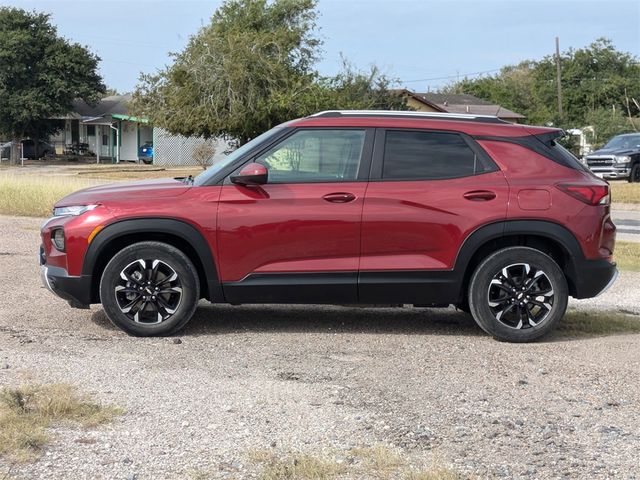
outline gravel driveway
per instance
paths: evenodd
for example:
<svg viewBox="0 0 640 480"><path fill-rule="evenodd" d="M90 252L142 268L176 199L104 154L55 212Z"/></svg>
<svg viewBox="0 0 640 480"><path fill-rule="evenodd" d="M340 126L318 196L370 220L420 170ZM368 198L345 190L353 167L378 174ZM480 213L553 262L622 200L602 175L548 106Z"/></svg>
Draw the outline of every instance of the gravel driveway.
<svg viewBox="0 0 640 480"><path fill-rule="evenodd" d="M546 341L523 345L495 342L454 310L366 309L342 307L214 306L203 303L180 338L142 339L128 337L110 324L99 307L76 311L41 287L36 264L39 219L0 217L0 271L3 275L3 296L0 311L0 385L14 385L24 382L70 382L104 402L121 405L127 412L112 424L88 431L67 426L55 429L55 438L37 462L14 466L10 474L16 478L52 478L183 479L205 471L212 478L253 478L258 468L247 458L250 450L297 451L342 456L353 446L385 444L397 446L414 465L429 464L434 456L458 471L484 477L533 478L640 478L640 335L631 334L593 337L556 334ZM572 308L623 310L640 314L640 274L624 273L609 294L595 300L571 303ZM0 478L12 466L0 458Z"/></svg>

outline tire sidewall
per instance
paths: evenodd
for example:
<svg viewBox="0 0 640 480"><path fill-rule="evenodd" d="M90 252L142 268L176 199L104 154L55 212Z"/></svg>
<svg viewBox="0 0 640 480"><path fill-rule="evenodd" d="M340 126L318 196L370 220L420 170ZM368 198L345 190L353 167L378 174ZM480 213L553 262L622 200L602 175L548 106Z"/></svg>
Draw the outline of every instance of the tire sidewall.
<svg viewBox="0 0 640 480"><path fill-rule="evenodd" d="M512 342L526 342L534 340L543 336L553 329L557 323L564 315L568 301L568 289L565 277L561 269L553 259L539 250L527 247L510 247L498 251L486 258L476 269L471 280L468 294L471 313L480 327L486 332L500 340ZM539 325L525 329L517 329L506 326L496 319L488 304L488 295L490 282L499 271L506 266L517 263L527 263L537 268L542 269L549 279L554 290L554 304L548 317Z"/></svg>
<svg viewBox="0 0 640 480"><path fill-rule="evenodd" d="M141 242L125 248L116 254L109 262L103 272L100 283L100 296L103 307L107 316L112 323L126 332L135 336L160 336L169 335L181 329L191 318L196 309L199 298L199 282L196 270L189 258L176 248L170 245L159 242ZM137 323L130 319L120 310L115 297L115 287L120 277L120 272L128 265L138 259L158 259L170 266L178 275L183 288L180 304L175 312L171 317L159 324L148 325Z"/></svg>

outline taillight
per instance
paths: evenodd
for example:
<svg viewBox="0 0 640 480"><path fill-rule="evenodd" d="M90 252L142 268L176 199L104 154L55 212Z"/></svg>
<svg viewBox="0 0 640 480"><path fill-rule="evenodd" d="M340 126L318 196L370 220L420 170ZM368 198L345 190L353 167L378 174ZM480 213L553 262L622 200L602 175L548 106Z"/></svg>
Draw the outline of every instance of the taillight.
<svg viewBox="0 0 640 480"><path fill-rule="evenodd" d="M608 205L610 202L609 189L609 185L591 185L569 184L558 184L557 186L559 189L585 203L591 205Z"/></svg>

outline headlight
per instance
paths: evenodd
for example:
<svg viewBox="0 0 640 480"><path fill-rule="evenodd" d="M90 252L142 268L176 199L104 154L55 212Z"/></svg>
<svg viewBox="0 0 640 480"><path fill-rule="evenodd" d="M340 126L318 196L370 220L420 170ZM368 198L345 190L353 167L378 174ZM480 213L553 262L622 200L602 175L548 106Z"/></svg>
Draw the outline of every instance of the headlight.
<svg viewBox="0 0 640 480"><path fill-rule="evenodd" d="M80 215L88 211L95 209L98 205L92 204L94 205L64 206L66 207L55 207L53 213L54 216L75 216Z"/></svg>
<svg viewBox="0 0 640 480"><path fill-rule="evenodd" d="M65 251L65 238L64 231L61 227L57 229L53 230L51 234L52 242L57 249L61 251Z"/></svg>
<svg viewBox="0 0 640 480"><path fill-rule="evenodd" d="M618 163L626 163L630 161L632 157L624 155L622 156L615 156L615 162Z"/></svg>

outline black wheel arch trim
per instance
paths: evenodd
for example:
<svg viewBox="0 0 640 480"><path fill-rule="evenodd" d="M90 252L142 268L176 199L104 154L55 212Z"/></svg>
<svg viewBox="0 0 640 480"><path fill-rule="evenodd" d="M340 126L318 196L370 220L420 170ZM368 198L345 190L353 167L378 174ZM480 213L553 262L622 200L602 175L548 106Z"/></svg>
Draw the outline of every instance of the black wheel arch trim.
<svg viewBox="0 0 640 480"><path fill-rule="evenodd" d="M188 243L195 252L205 274L207 292L201 292L209 300L213 302L220 302L224 301L222 289L213 255L205 238L194 226L186 222L172 218L153 217L149 218L139 218L119 220L104 227L94 238L87 249L83 262L82 276L92 276L97 263L101 255L112 241L127 235L138 234L168 234L179 238Z"/></svg>
<svg viewBox="0 0 640 480"><path fill-rule="evenodd" d="M493 223L480 227L467 237L459 251L454 266L454 271L461 276L461 281L470 274L467 267L475 254L488 242L511 236L535 236L545 238L561 246L565 250L567 263L564 267L564 272L570 282L575 288L574 294L581 299L579 272L585 264L591 262L585 259L581 246L573 233L564 226L550 221L529 219L525 220L506 220Z"/></svg>
<svg viewBox="0 0 640 480"><path fill-rule="evenodd" d="M562 245L570 256L578 260L584 260L584 255L579 243L574 234L564 227L556 223L543 220L507 220L493 223L480 227L467 237L459 251L455 263L454 271L462 271L480 247L489 241L511 235L535 235L553 240Z"/></svg>

